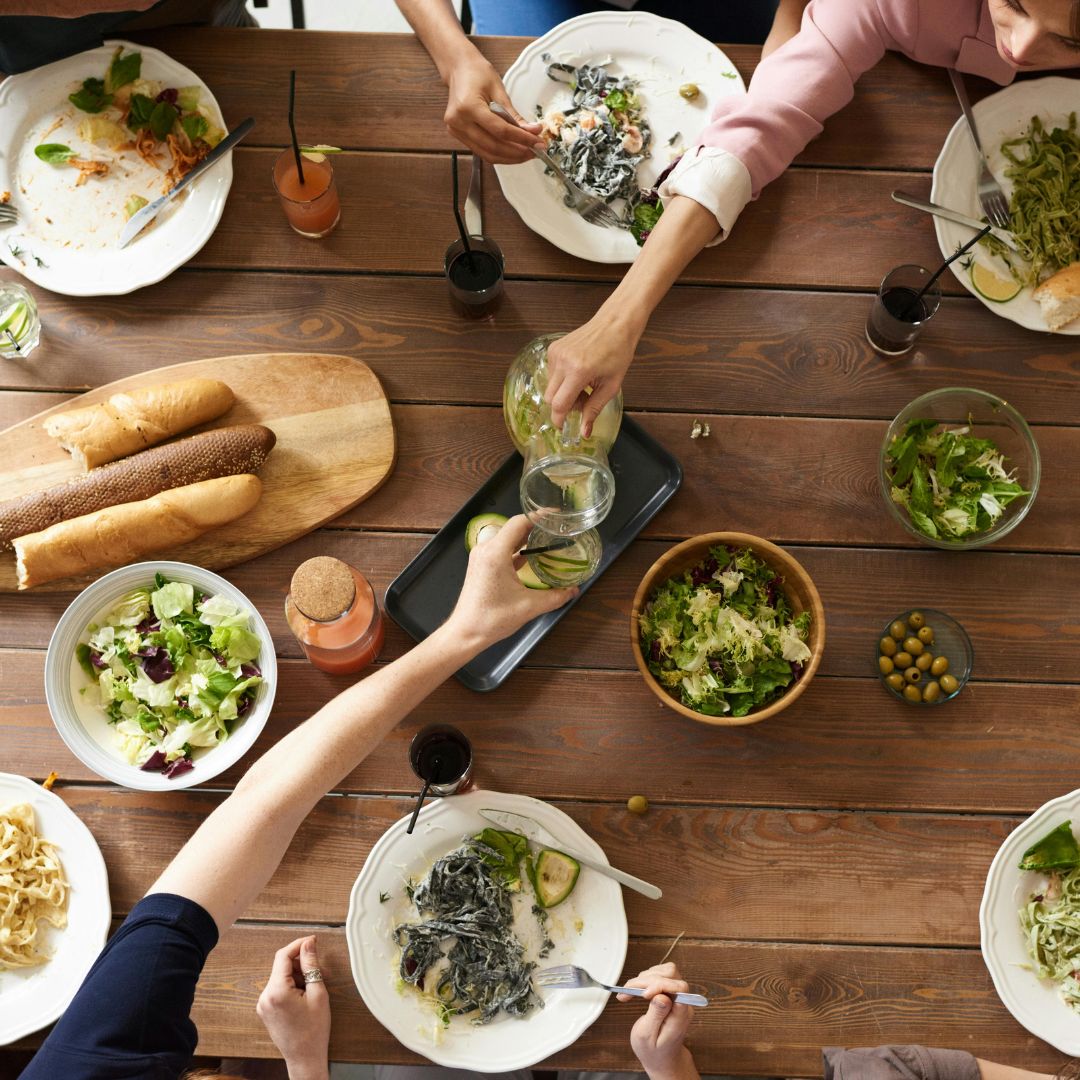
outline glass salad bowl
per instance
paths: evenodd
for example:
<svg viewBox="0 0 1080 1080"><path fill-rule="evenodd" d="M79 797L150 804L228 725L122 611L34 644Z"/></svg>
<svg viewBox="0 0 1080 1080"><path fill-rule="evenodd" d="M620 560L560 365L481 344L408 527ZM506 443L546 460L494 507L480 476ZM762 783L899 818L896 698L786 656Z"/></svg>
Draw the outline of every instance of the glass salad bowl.
<svg viewBox="0 0 1080 1080"><path fill-rule="evenodd" d="M960 623L945 613L931 608L922 607L904 611L885 624L875 645L875 659L882 684L890 695L908 705L928 707L944 704L962 692L971 675L974 659L974 650L970 638ZM904 657L912 637L917 642L910 647L910 665L905 658L896 665L896 657ZM919 676L905 677L913 668ZM936 685L937 690L928 695L928 689ZM929 664L921 659L927 656L931 658ZM939 663L942 657L948 662L943 666ZM908 687L914 686L917 698Z"/></svg>
<svg viewBox="0 0 1080 1080"><path fill-rule="evenodd" d="M891 516L910 534L924 544L948 550L967 550L993 543L1011 532L1026 516L1037 494L1041 470L1039 450L1029 427L1017 410L998 396L974 388L943 388L918 397L903 409L889 426L879 456L878 474L883 498Z"/></svg>

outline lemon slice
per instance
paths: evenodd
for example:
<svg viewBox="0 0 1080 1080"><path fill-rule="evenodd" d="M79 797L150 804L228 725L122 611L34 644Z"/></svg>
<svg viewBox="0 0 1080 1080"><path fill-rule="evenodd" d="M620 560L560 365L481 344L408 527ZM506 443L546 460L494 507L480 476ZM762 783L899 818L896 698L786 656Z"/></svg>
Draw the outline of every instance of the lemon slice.
<svg viewBox="0 0 1080 1080"><path fill-rule="evenodd" d="M1023 287L1012 278L1002 278L978 262L972 262L970 274L973 287L980 296L992 302L1001 303L1009 301L1016 297Z"/></svg>

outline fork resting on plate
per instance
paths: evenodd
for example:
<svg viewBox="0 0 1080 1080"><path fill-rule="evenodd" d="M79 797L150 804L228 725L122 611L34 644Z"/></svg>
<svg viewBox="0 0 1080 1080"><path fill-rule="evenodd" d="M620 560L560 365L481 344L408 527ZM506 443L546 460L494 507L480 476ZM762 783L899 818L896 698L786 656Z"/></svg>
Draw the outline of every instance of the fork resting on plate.
<svg viewBox="0 0 1080 1080"><path fill-rule="evenodd" d="M571 965L547 968L537 972L534 978L538 986L550 989L570 989L590 987L597 987L612 993L619 993L643 998L645 992L642 988L606 985L596 980L583 968ZM708 999L701 995L688 993L678 993L672 996L675 1003L701 1007L709 1005Z"/></svg>

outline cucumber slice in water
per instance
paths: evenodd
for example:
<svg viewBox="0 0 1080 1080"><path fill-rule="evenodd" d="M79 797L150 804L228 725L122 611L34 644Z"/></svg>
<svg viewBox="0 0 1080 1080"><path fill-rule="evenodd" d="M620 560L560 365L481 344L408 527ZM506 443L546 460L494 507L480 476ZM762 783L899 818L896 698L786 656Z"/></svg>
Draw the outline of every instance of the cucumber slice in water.
<svg viewBox="0 0 1080 1080"><path fill-rule="evenodd" d="M580 864L574 859L564 853L544 848L538 855L532 868L531 879L540 905L545 908L551 908L563 902L572 892L576 885L580 872Z"/></svg>
<svg viewBox="0 0 1080 1080"><path fill-rule="evenodd" d="M9 331L19 341L28 329L29 315L26 303L20 300L13 303L0 314L0 334Z"/></svg>

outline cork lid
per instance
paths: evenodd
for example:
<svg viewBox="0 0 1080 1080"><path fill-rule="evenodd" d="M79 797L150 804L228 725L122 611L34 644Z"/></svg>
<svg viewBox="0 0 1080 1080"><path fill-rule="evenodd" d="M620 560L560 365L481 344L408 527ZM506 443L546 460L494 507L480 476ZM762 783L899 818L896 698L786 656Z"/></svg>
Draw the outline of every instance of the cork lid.
<svg viewBox="0 0 1080 1080"><path fill-rule="evenodd" d="M307 560L296 569L291 581L290 592L293 603L307 617L316 621L325 622L338 618L352 605L355 595L355 582L349 567L334 557L320 556Z"/></svg>

